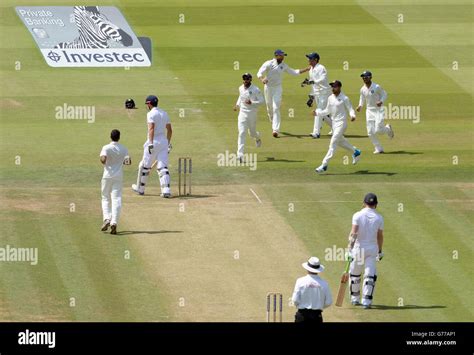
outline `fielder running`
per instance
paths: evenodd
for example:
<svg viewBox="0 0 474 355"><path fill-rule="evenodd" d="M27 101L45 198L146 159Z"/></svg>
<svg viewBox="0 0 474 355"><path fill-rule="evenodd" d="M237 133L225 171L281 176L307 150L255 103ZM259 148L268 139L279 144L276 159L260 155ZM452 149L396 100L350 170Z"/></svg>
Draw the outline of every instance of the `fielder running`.
<svg viewBox="0 0 474 355"><path fill-rule="evenodd" d="M318 53L313 52L306 55L309 61L310 66L309 75L309 80L304 82L305 83L312 85L307 103L308 107L312 107L314 101L316 101L317 108L324 109L327 105L328 98L331 94L331 89L328 83L327 72L326 68L321 64L319 63L320 57ZM325 116L315 115L313 130L310 136L314 138L320 138L320 131L322 127L322 121L326 122L330 128L332 126L332 122L330 116ZM330 135L333 132L329 132Z"/></svg>
<svg viewBox="0 0 474 355"><path fill-rule="evenodd" d="M234 112L239 109L238 122L238 144L237 155L240 162L243 162L245 144L247 131L247 129L251 137L255 138L257 148L261 146L260 132L256 131L257 113L259 106L264 103L264 98L259 88L252 84L252 76L249 72L242 75L243 83L239 88L239 96L235 106L234 107Z"/></svg>
<svg viewBox="0 0 474 355"><path fill-rule="evenodd" d="M364 198L364 208L353 215L351 232L349 238L349 255L352 260L350 267L350 276L351 282L350 287L351 301L353 305L361 305L360 301L361 275L362 271L365 266L362 294L362 305L364 309L369 309L372 304L375 285L377 279L376 262L382 260L384 254L382 253L384 221L382 216L376 212L378 203L377 196L372 193L368 193Z"/></svg>
<svg viewBox="0 0 474 355"><path fill-rule="evenodd" d="M120 137L120 131L113 129L110 135L112 142L102 147L100 154L100 161L104 166L104 170L101 184L103 223L101 230L106 232L111 226L111 234L117 234L117 225L121 210L122 187L123 171L123 165L130 165L131 161L128 155L128 151L126 147L119 143Z"/></svg>
<svg viewBox="0 0 474 355"><path fill-rule="evenodd" d="M144 150L143 157L139 165L138 170L137 183L132 185L132 189L140 195L144 195L145 187L152 167L155 161L157 161L157 172L159 177L161 189L161 197L167 198L171 198L170 187L170 177L168 167L168 155L171 149L172 128L168 114L163 110L157 107L159 99L153 95L149 95L146 99L146 104L149 110L147 114L147 119L148 129L147 140L144 145Z"/></svg>
<svg viewBox="0 0 474 355"><path fill-rule="evenodd" d="M372 73L369 71L364 71L360 76L362 77L364 84L360 91L360 98L358 107L356 109L359 113L365 102L366 106L366 113L367 129L368 135L375 148L374 154L380 154L385 152L376 135L379 134L387 134L391 139L395 136L391 126L388 124L384 126L384 109L383 104L387 98L387 94L380 85L372 82Z"/></svg>
<svg viewBox="0 0 474 355"><path fill-rule="evenodd" d="M360 158L361 152L360 150L350 144L344 136L344 133L347 127L347 114L349 114L353 122L356 118L355 113L349 98L341 91L342 83L336 79L335 81L330 83L333 94L329 96L326 108L322 109L318 108L313 113L321 117L329 114L332 120L332 136L330 142L328 151L322 162L323 164L314 170L318 173L322 173L326 171L330 160L331 160L338 146L340 146L350 151L353 159L352 163L356 164Z"/></svg>
<svg viewBox="0 0 474 355"><path fill-rule="evenodd" d="M294 76L309 71L309 67L296 70L291 68L285 63L283 63L284 57L288 55L282 49L278 49L274 51L275 58L264 62L257 73L257 77L261 80L264 85L264 92L267 109L267 113L269 118L272 123L273 137L278 138L281 122L280 109L282 98L282 76L284 72Z"/></svg>

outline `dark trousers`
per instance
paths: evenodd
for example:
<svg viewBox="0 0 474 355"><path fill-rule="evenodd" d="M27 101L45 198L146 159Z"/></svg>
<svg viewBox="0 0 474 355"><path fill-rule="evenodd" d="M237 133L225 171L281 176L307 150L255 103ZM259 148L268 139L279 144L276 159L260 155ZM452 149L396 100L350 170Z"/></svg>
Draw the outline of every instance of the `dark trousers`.
<svg viewBox="0 0 474 355"><path fill-rule="evenodd" d="M295 322L298 323L304 322L305 323L322 323L323 321L322 312L321 310L303 309L298 309L298 310L295 315Z"/></svg>

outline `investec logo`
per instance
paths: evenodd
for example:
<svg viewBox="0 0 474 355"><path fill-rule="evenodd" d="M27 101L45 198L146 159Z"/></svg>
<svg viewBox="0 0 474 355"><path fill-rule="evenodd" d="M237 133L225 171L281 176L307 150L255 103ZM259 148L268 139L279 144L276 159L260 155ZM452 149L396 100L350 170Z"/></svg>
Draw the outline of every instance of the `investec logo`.
<svg viewBox="0 0 474 355"><path fill-rule="evenodd" d="M86 67L109 66L109 67L142 66L150 66L151 64L149 59L144 50L140 48L107 48L103 49L41 49L42 52L48 64L53 67L78 67L76 66Z"/></svg>

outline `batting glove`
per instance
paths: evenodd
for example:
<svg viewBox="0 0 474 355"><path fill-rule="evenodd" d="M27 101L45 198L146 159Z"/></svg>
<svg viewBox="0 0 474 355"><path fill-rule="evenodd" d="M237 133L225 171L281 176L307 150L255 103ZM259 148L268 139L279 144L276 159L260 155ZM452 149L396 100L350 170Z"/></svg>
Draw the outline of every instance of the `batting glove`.
<svg viewBox="0 0 474 355"><path fill-rule="evenodd" d="M345 254L345 257L346 261L352 262L354 259L354 258L351 251L347 251Z"/></svg>
<svg viewBox="0 0 474 355"><path fill-rule="evenodd" d="M152 152L154 148L153 144L149 144L151 145L148 145L148 150L149 154L152 154Z"/></svg>
<svg viewBox="0 0 474 355"><path fill-rule="evenodd" d="M173 144L169 143L168 148L168 155L172 149L172 145Z"/></svg>
<svg viewBox="0 0 474 355"><path fill-rule="evenodd" d="M308 95L309 97L309 99L306 104L307 104L308 107L312 107L314 101L314 97L312 95Z"/></svg>
<svg viewBox="0 0 474 355"><path fill-rule="evenodd" d="M376 259L376 261L381 261L384 255L385 254L381 251L377 254Z"/></svg>

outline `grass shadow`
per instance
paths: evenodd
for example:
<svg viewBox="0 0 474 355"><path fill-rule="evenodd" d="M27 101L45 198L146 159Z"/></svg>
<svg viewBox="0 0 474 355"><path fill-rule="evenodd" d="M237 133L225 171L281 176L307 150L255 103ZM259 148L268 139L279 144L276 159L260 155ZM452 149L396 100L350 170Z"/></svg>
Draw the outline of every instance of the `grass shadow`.
<svg viewBox="0 0 474 355"><path fill-rule="evenodd" d="M258 160L259 163L272 162L279 162L294 163L305 162L307 161L301 160L296 160L280 159L276 159L273 157L265 157L266 160Z"/></svg>
<svg viewBox="0 0 474 355"><path fill-rule="evenodd" d="M157 234L176 233L183 233L183 231L175 231L165 230L162 230L158 231L119 231L118 230L117 235L128 235L147 234L151 234L149 235Z"/></svg>
<svg viewBox="0 0 474 355"><path fill-rule="evenodd" d="M407 310L428 309L440 309L447 308L446 306L440 305L423 306L415 305L396 306L380 305L372 305L371 307L372 309L383 310Z"/></svg>
<svg viewBox="0 0 474 355"><path fill-rule="evenodd" d="M401 151L394 151L390 152L384 152L384 154L388 154L403 155L410 155L425 154L422 152L417 152Z"/></svg>

